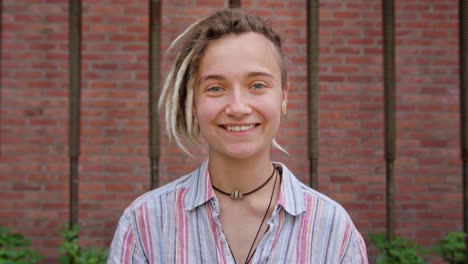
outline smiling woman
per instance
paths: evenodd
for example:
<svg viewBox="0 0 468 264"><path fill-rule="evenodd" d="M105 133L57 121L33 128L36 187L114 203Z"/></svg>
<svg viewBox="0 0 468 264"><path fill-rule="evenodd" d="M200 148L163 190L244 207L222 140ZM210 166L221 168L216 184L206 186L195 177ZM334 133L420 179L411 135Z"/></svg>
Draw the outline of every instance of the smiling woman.
<svg viewBox="0 0 468 264"><path fill-rule="evenodd" d="M112 243L108 263L367 263L366 247L362 238L344 209L331 199L299 182L284 164L272 161L270 154L272 146L278 146L275 141L282 116L286 114L289 86L281 48L281 40L271 27L260 18L249 14L239 9L225 9L193 24L175 40L171 48L178 48L177 58L167 78L161 95L160 106L165 108L167 132L184 151L188 152L183 142L203 137L208 146L208 159L195 171L169 184L142 195L127 208L121 218Z"/></svg>
<svg viewBox="0 0 468 264"><path fill-rule="evenodd" d="M253 32L249 32L240 35L230 34L210 42L205 50L198 69L199 83L194 89L194 99L193 114L198 123L201 134L208 144L210 160L251 159L268 161L271 144L279 128L281 113L281 104L287 104L288 84L281 88L281 68L277 59L278 55L273 52L274 46L265 36ZM246 175L246 181L252 181L251 176ZM238 183L240 177L236 176L234 180ZM242 45L246 48L239 49Z"/></svg>

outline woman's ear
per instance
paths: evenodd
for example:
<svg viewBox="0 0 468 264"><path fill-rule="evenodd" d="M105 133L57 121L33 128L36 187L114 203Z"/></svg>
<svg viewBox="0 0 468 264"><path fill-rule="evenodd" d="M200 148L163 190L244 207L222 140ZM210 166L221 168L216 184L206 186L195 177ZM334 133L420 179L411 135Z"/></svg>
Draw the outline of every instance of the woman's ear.
<svg viewBox="0 0 468 264"><path fill-rule="evenodd" d="M289 83L288 81L283 89L282 94L281 112L281 113L283 116L286 115L287 111L287 100L289 89Z"/></svg>
<svg viewBox="0 0 468 264"><path fill-rule="evenodd" d="M283 101L281 107L281 113L284 117L287 113L287 107L286 102Z"/></svg>

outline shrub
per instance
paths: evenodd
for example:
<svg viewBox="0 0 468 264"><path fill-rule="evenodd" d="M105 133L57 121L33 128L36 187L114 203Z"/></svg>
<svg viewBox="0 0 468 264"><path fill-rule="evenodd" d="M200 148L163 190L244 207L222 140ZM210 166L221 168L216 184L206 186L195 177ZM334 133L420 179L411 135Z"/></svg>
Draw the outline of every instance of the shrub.
<svg viewBox="0 0 468 264"><path fill-rule="evenodd" d="M373 244L380 250L380 254L377 258L376 264L424 264L426 263L423 257L427 254L427 250L424 249L415 243L408 240L406 238L398 237L391 241L388 241L386 236L383 232L382 234L370 234L370 239Z"/></svg>
<svg viewBox="0 0 468 264"><path fill-rule="evenodd" d="M21 234L13 233L10 230L0 226L0 264L27 264L36 263L40 261L42 257L38 251L30 249L31 242Z"/></svg>
<svg viewBox="0 0 468 264"><path fill-rule="evenodd" d="M447 236L440 240L434 248L434 251L438 253L441 258L445 261L450 264L464 264L467 257L465 242L466 237L465 233L461 232L450 232Z"/></svg>
<svg viewBox="0 0 468 264"><path fill-rule="evenodd" d="M71 229L66 228L61 234L64 240L60 247L60 253L65 254L60 257L59 262L62 264L67 264L71 263L78 264L97 264L106 263L107 258L108 254L107 250L100 249L95 247L85 248L81 248L79 244L79 227L80 226L76 225Z"/></svg>

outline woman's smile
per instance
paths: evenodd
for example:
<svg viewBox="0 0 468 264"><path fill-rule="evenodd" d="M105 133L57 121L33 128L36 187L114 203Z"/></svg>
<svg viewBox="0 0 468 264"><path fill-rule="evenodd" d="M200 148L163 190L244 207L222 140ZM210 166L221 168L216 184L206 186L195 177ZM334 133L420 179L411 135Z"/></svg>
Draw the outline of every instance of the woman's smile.
<svg viewBox="0 0 468 264"><path fill-rule="evenodd" d="M277 55L271 42L263 36L257 33L246 33L237 35L233 34L211 42L205 51L200 63L198 85L194 92L194 115L198 122L201 134L209 145L211 155L220 155L237 159L249 158L255 155L263 155L270 150L271 143L278 131L281 117L281 104L287 100L287 89L283 90L281 86L281 70ZM237 47L246 47L241 50Z"/></svg>
<svg viewBox="0 0 468 264"><path fill-rule="evenodd" d="M242 132L249 131L255 128L256 126L255 124L252 124L248 125L230 125L222 126L229 131L234 132Z"/></svg>

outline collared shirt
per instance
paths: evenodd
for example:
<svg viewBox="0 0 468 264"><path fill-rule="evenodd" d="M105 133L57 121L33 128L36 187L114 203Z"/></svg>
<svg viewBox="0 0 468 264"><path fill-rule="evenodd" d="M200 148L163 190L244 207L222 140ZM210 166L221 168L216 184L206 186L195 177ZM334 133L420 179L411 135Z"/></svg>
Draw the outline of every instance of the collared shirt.
<svg viewBox="0 0 468 264"><path fill-rule="evenodd" d="M208 162L204 162L199 169L173 182L149 192L136 199L125 211L120 220L111 245L108 262L114 264L139 263L225 263L232 264L236 261L231 253L219 219L220 212L218 202L212 187L207 167ZM334 263L368 263L365 243L346 212L340 205L324 195L303 184L281 163L277 163L283 170L280 194L275 208L268 222L269 228L259 242L251 263Z"/></svg>

